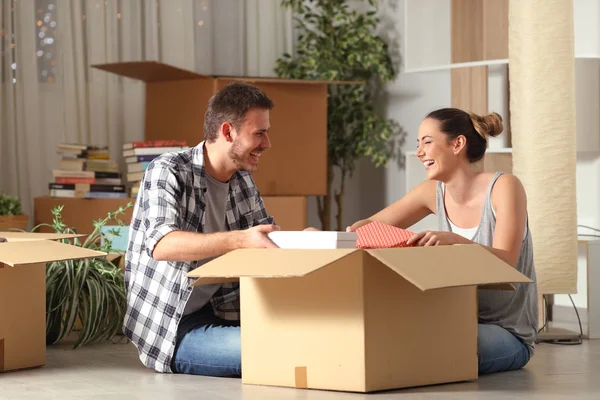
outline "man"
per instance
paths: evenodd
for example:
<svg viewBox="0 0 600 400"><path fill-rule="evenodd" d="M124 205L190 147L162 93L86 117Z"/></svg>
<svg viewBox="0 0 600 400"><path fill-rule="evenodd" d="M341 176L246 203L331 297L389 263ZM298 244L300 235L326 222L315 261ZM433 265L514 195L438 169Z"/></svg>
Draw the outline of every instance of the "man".
<svg viewBox="0 0 600 400"><path fill-rule="evenodd" d="M237 283L203 285L192 288L187 273L213 258L238 248L263 248L276 247L266 235L278 228L265 210L263 201L250 174L257 170L260 154L271 147L269 139L269 112L273 107L272 101L258 88L242 83L234 83L220 90L209 101L204 124L205 140L190 150L165 154L153 160L147 168L134 208L126 257L127 310L124 325L124 333L136 346L143 364L159 372L174 372L216 376L241 376L240 356L239 287Z"/></svg>

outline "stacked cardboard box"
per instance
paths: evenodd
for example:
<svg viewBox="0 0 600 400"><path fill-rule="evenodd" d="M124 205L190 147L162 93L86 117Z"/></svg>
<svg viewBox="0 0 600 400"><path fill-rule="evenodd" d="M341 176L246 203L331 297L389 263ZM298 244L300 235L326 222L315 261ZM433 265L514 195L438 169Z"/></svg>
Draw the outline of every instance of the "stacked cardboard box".
<svg viewBox="0 0 600 400"><path fill-rule="evenodd" d="M58 145L57 152L59 159L57 169L53 170L54 181L49 184L49 195L55 197L96 198L120 198L127 197L117 163L110 159L107 146L101 147L84 144L65 144Z"/></svg>

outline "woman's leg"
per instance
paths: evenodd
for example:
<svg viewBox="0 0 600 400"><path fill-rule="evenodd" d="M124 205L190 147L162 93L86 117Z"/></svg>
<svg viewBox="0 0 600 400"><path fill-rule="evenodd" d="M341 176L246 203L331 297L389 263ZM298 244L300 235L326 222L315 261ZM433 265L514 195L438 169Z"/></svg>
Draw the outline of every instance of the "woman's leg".
<svg viewBox="0 0 600 400"><path fill-rule="evenodd" d="M529 352L527 346L508 331L499 326L490 324L478 324L478 348L479 374L482 375L496 372L514 370L524 367L529 362Z"/></svg>

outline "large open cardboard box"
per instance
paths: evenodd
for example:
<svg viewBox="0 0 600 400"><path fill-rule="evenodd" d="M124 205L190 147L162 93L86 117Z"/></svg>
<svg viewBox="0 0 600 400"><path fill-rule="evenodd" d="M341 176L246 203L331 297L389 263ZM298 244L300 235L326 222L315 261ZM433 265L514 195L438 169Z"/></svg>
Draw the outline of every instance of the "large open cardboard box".
<svg viewBox="0 0 600 400"><path fill-rule="evenodd" d="M273 100L275 107L270 113L272 148L261 156L260 170L252 175L263 196L325 195L327 190L327 89L329 84L356 83L361 82L342 82L243 77L209 76L155 61L137 61L95 65L91 67L145 82L145 140L174 139L184 139L193 147L204 138L204 114L211 96L232 81L244 81L259 87Z"/></svg>
<svg viewBox="0 0 600 400"><path fill-rule="evenodd" d="M0 244L0 372L36 367L46 365L46 262L53 261L101 257L107 254L76 246L53 241L82 235L72 235L8 232L0 232L0 236L8 241Z"/></svg>
<svg viewBox="0 0 600 400"><path fill-rule="evenodd" d="M296 249L243 249L228 253L190 272L188 276L198 278L193 285L240 279L241 309L242 383L251 384L361 392L366 392L477 379L478 375L477 348L477 289L489 285L488 290L515 290L511 283L530 283L529 279L479 245L448 246L369 250L353 249L300 250Z"/></svg>

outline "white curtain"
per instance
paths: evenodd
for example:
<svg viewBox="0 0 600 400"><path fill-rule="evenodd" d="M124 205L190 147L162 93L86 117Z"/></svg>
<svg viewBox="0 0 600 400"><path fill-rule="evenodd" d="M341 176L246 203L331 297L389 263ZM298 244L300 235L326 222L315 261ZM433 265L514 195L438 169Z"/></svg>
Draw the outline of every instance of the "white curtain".
<svg viewBox="0 0 600 400"><path fill-rule="evenodd" d="M143 139L144 83L94 69L90 65L124 61L155 60L205 74L242 76L274 76L275 60L284 53L292 50L292 17L290 11L281 7L279 0L0 0L0 169L0 191L20 196L27 214L33 215L33 198L46 194L58 161L56 150L59 143L83 143L95 145L108 145L113 159L121 161L121 149L124 142Z"/></svg>

